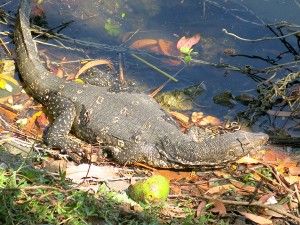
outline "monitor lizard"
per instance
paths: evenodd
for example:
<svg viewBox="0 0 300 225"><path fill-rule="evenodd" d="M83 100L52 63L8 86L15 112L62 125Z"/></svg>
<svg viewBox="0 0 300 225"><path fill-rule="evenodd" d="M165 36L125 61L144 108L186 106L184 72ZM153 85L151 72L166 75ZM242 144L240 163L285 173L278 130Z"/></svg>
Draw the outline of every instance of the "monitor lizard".
<svg viewBox="0 0 300 225"><path fill-rule="evenodd" d="M268 135L261 133L256 133L241 131L216 136L215 138L208 138L201 142L195 142L187 135L181 132L172 118L147 94L122 91L118 92L110 91L104 87L64 80L49 72L39 60L36 48L30 30L30 24L29 20L31 8L31 0L21 0L15 24L14 40L16 48L16 60L19 72L28 91L35 99L43 105L54 119L53 123L49 128L43 139L48 146L63 149L75 149L76 145L68 138L70 130L81 139L90 143L99 143L104 150L110 152L114 160L121 164L132 164L136 162L144 163L154 167L169 168L181 168L203 166L211 166L229 163L245 155L253 149L264 144L268 139Z"/></svg>

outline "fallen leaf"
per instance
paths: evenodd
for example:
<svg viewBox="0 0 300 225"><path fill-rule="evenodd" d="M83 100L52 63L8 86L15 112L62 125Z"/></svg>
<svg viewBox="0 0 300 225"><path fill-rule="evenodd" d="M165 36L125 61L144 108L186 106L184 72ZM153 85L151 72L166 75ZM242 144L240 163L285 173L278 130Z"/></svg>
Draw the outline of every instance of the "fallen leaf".
<svg viewBox="0 0 300 225"><path fill-rule="evenodd" d="M228 181L236 187L240 189L249 193L250 193L254 192L256 188L253 186L247 185L241 182L234 180L232 180L232 179ZM262 191L258 190L257 191L258 193L262 193Z"/></svg>
<svg viewBox="0 0 300 225"><path fill-rule="evenodd" d="M266 194L259 198L261 199L257 200L262 203L266 203L269 199L275 195L275 193L268 193L270 194Z"/></svg>
<svg viewBox="0 0 300 225"><path fill-rule="evenodd" d="M35 117L39 128L43 130L49 125L49 121L45 114L40 112L43 112L41 111L37 113L32 116Z"/></svg>
<svg viewBox="0 0 300 225"><path fill-rule="evenodd" d="M230 184L225 184L227 185L222 185L210 188L206 193L207 194L214 194L226 191L227 190L233 189L234 187L234 186Z"/></svg>
<svg viewBox="0 0 300 225"><path fill-rule="evenodd" d="M256 164L260 163L259 161L250 157L246 156L243 157L238 160L237 159L237 163L242 164L242 163L247 164Z"/></svg>
<svg viewBox="0 0 300 225"><path fill-rule="evenodd" d="M207 116L203 117L198 123L197 121L197 125L204 126L210 125L215 126L221 125L221 121L217 118L213 116Z"/></svg>
<svg viewBox="0 0 300 225"><path fill-rule="evenodd" d="M157 169L155 172L155 174L161 175L165 177L170 181L173 180L177 181L183 179L183 178L189 180L191 177L192 179L191 172L180 171L166 170L161 170Z"/></svg>
<svg viewBox="0 0 300 225"><path fill-rule="evenodd" d="M182 122L186 124L189 122L189 117L181 113L177 112L169 112L169 114L177 119Z"/></svg>
<svg viewBox="0 0 300 225"><path fill-rule="evenodd" d="M285 216L274 211L269 209L265 209L261 211L263 212L262 213L267 216L270 216L278 218L284 218ZM287 213L287 212L283 205L278 205L272 204L272 208L279 210L283 212Z"/></svg>
<svg viewBox="0 0 300 225"><path fill-rule="evenodd" d="M205 210L205 207L207 203L206 201L201 201L197 208L196 214L196 218L198 218L202 215Z"/></svg>
<svg viewBox="0 0 300 225"><path fill-rule="evenodd" d="M75 183L81 183L85 177L89 177L94 179L98 181L102 181L108 179L118 178L119 176L119 172L117 168L112 166L96 166L92 164L91 165L87 164L79 164L81 165L68 167L66 170L66 178L73 179L71 180Z"/></svg>
<svg viewBox="0 0 300 225"><path fill-rule="evenodd" d="M64 72L61 68L57 68L56 71L56 76L60 78L63 78L64 76Z"/></svg>
<svg viewBox="0 0 300 225"><path fill-rule="evenodd" d="M289 175L287 176L286 177L285 175L284 180L290 184L288 185L291 185L295 183L300 181L300 180L299 176L295 176Z"/></svg>
<svg viewBox="0 0 300 225"><path fill-rule="evenodd" d="M5 108L0 105L0 116L6 119L7 123L9 121L13 121L18 115L16 111L12 109L10 111L10 107L7 107Z"/></svg>
<svg viewBox="0 0 300 225"><path fill-rule="evenodd" d="M202 120L203 116L204 118L204 113L202 112L193 112L191 118L192 122L197 122L201 120Z"/></svg>
<svg viewBox="0 0 300 225"><path fill-rule="evenodd" d="M181 195L181 188L177 186L171 186L170 190L170 194L173 195Z"/></svg>
<svg viewBox="0 0 300 225"><path fill-rule="evenodd" d="M187 38L184 36L178 41L177 45L177 49L179 50L183 47L189 48L189 49L191 48L200 41L200 37L201 38L199 34L197 34L189 38Z"/></svg>
<svg viewBox="0 0 300 225"><path fill-rule="evenodd" d="M272 221L263 217L255 215L251 213L243 212L239 212L240 214L244 216L248 219L252 221L261 225L267 225L272 224Z"/></svg>
<svg viewBox="0 0 300 225"><path fill-rule="evenodd" d="M289 169L289 174L293 176L299 176L300 174L300 167L292 167L290 168Z"/></svg>
<svg viewBox="0 0 300 225"><path fill-rule="evenodd" d="M140 40L134 41L130 46L131 48L135 48L137 49L147 47L154 45L157 45L158 41L154 39L142 39Z"/></svg>
<svg viewBox="0 0 300 225"><path fill-rule="evenodd" d="M214 208L213 208L208 211L219 213L220 216L224 216L226 213L226 208L224 204L219 200L216 199L211 201L214 203Z"/></svg>
<svg viewBox="0 0 300 225"><path fill-rule="evenodd" d="M94 67L95 66L102 65L104 64L111 65L111 62L108 60L94 60L92 61L91 61L87 63L82 67L80 69L75 76L75 78L78 78L78 76L90 68Z"/></svg>

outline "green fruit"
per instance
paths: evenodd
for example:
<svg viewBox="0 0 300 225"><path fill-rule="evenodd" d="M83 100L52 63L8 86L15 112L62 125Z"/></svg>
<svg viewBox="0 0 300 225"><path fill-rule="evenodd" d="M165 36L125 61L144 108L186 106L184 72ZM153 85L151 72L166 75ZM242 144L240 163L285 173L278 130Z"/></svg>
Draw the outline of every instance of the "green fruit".
<svg viewBox="0 0 300 225"><path fill-rule="evenodd" d="M129 196L135 201L137 202L141 202L145 204L159 204L165 201L169 193L169 182L164 176L158 175L154 175L149 178L145 180L142 180L138 181L134 184L129 186L128 191Z"/></svg>

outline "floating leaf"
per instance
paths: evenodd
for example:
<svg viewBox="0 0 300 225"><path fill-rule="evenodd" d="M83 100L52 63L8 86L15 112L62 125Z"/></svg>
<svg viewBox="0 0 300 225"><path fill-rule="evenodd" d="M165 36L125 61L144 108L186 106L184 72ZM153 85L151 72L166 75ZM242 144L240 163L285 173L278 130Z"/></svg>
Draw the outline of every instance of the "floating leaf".
<svg viewBox="0 0 300 225"><path fill-rule="evenodd" d="M131 48L135 48L137 49L146 47L150 46L157 45L158 41L157 43L157 40L153 39L142 39L140 40L134 41L130 46Z"/></svg>
<svg viewBox="0 0 300 225"><path fill-rule="evenodd" d="M178 41L177 45L177 49L181 51L182 47L185 47L182 49L188 51L190 49L196 44L200 41L201 38L199 34L197 34L189 38L187 38L184 36Z"/></svg>

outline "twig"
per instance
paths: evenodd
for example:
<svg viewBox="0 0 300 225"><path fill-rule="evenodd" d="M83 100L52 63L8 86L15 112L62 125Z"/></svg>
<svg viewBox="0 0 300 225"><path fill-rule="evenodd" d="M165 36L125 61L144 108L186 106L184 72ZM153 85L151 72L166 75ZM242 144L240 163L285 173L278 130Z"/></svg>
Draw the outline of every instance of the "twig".
<svg viewBox="0 0 300 225"><path fill-rule="evenodd" d="M226 34L230 36L232 36L238 39L239 40L250 42L257 42L271 40L276 40L291 36L295 35L300 33L300 31L296 31L286 35L275 37L264 37L257 39L251 39L243 38L233 33L228 32L224 27L222 30L222 31Z"/></svg>
<svg viewBox="0 0 300 225"><path fill-rule="evenodd" d="M65 190L55 187L51 186L39 185L37 186L26 186L22 187L6 188L0 188L0 191L9 191L24 190L28 190L45 189L56 190L60 191L64 193L74 190L75 189Z"/></svg>
<svg viewBox="0 0 300 225"><path fill-rule="evenodd" d="M123 86L125 82L124 76L124 73L122 59L122 54L120 53L118 54L119 58L119 72L120 82Z"/></svg>
<svg viewBox="0 0 300 225"><path fill-rule="evenodd" d="M171 80L172 79L169 79L166 81L155 90L149 95L152 97L153 97L163 89ZM187 67L185 66L183 67L177 72L175 74L173 77L175 77L185 68Z"/></svg>
<svg viewBox="0 0 300 225"><path fill-rule="evenodd" d="M9 50L6 45L0 37L0 42L2 46L8 55L11 56L12 55L10 51Z"/></svg>
<svg viewBox="0 0 300 225"><path fill-rule="evenodd" d="M252 202L252 203L244 201L237 201L225 200L217 199L220 201L225 204L236 205L253 206L255 206L268 209L292 219L300 223L300 218L297 217L291 214L274 207L272 207L272 205L263 204L258 202ZM200 198L203 198L209 200L215 200L215 198L205 195L204 196Z"/></svg>
<svg viewBox="0 0 300 225"><path fill-rule="evenodd" d="M145 64L159 72L170 79L175 82L178 82L178 80L167 73L163 71L157 67L150 63L138 56L134 54L131 54L131 55Z"/></svg>

